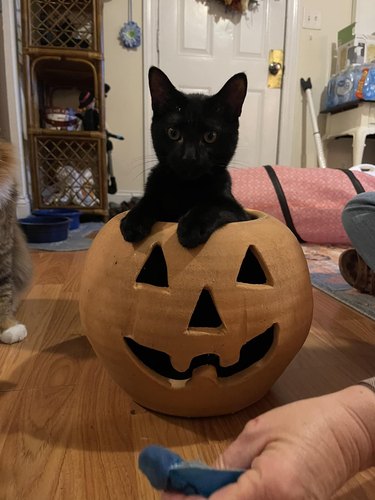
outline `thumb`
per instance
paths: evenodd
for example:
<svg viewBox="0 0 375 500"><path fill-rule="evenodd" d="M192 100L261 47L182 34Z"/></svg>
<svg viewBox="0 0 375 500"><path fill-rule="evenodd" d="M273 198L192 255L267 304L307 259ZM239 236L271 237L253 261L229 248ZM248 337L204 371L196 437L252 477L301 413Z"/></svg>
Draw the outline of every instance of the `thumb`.
<svg viewBox="0 0 375 500"><path fill-rule="evenodd" d="M243 430L239 435L219 457L215 462L214 466L220 469L231 469L236 468L249 469L254 459L262 453L268 442L268 439L265 433L258 431L258 425L257 418L248 422Z"/></svg>

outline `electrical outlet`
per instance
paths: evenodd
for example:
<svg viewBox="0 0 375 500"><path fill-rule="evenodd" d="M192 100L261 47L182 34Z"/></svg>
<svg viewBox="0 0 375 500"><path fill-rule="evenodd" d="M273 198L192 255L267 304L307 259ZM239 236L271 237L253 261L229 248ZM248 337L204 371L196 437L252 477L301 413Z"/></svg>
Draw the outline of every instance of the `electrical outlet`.
<svg viewBox="0 0 375 500"><path fill-rule="evenodd" d="M321 28L321 11L313 10L309 8L304 8L303 15L303 23L302 27L306 29L315 30L320 30Z"/></svg>

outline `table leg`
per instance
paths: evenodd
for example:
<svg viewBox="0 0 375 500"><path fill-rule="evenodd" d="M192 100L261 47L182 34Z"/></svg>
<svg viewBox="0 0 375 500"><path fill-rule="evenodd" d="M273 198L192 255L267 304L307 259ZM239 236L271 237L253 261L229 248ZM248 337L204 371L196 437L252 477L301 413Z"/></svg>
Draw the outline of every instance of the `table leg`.
<svg viewBox="0 0 375 500"><path fill-rule="evenodd" d="M353 149L353 165L358 165L362 163L363 156L364 152L364 149L366 145L366 140L367 132L364 130L359 129L353 133L353 141L352 145Z"/></svg>

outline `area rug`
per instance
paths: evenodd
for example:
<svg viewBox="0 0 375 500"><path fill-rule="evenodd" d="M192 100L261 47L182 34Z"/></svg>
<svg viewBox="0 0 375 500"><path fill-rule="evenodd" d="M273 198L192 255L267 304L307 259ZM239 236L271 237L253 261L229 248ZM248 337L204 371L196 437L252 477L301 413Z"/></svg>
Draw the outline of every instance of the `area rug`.
<svg viewBox="0 0 375 500"><path fill-rule="evenodd" d="M307 261L313 286L347 305L370 318L375 320L375 296L360 293L347 284L341 275L338 266L339 254L348 247L343 246L304 244L302 245Z"/></svg>
<svg viewBox="0 0 375 500"><path fill-rule="evenodd" d="M79 228L73 230L69 230L68 239L62 241L50 243L29 243L28 245L30 249L49 251L78 251L87 250L90 246L95 236L104 224L103 222L84 222L80 224Z"/></svg>

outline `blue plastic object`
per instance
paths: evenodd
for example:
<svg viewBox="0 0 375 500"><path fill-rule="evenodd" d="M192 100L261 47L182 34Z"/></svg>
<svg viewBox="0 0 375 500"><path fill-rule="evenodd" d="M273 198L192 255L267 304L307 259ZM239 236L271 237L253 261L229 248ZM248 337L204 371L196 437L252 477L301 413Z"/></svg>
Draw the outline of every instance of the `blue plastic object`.
<svg viewBox="0 0 375 500"><path fill-rule="evenodd" d="M349 103L355 103L359 101L356 95L356 91L362 72L362 67L359 65L352 65L345 70L333 76L328 83L327 89L326 110L329 111L343 107Z"/></svg>
<svg viewBox="0 0 375 500"><path fill-rule="evenodd" d="M367 64L361 65L357 64L350 66L343 71L333 76L328 82L325 106L324 111L336 111L357 103L361 100L370 101L375 101L375 64Z"/></svg>
<svg viewBox="0 0 375 500"><path fill-rule="evenodd" d="M231 483L236 482L244 470L240 469L234 470L221 470L212 468L200 462L192 462L184 461L180 456L169 450L161 446L151 445L142 450L140 454L138 463L140 469L147 477L154 488L160 490L171 491L175 491L189 495L199 495L208 497L217 490Z"/></svg>
<svg viewBox="0 0 375 500"><path fill-rule="evenodd" d="M66 240L68 237L70 219L66 217L56 217L34 216L29 216L18 221L20 226L23 230L29 243L48 243Z"/></svg>
<svg viewBox="0 0 375 500"><path fill-rule="evenodd" d="M32 210L32 214L36 216L61 217L68 217L70 220L69 229L72 230L79 228L80 224L80 218L81 212L78 210L60 208L62 209L44 209Z"/></svg>

